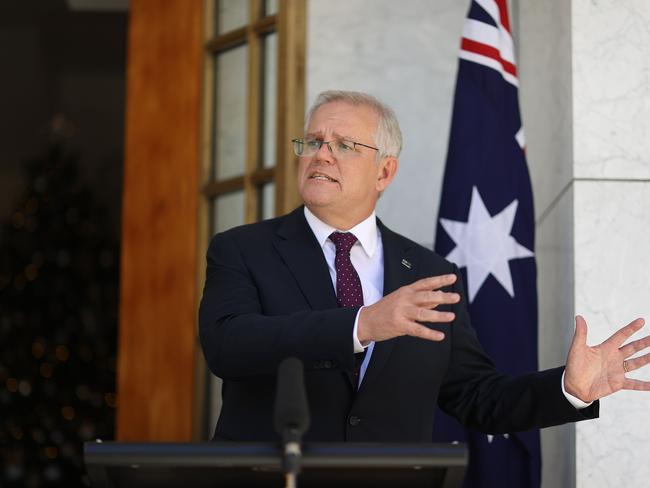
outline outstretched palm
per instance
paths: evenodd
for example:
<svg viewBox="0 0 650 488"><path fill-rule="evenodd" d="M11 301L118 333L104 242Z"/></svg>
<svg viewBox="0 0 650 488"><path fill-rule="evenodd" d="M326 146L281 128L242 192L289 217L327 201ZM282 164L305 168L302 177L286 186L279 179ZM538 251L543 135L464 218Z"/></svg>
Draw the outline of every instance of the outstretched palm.
<svg viewBox="0 0 650 488"><path fill-rule="evenodd" d="M650 362L650 352L630 360L630 356L650 346L650 335L624 345L625 341L644 326L645 320L638 318L619 330L601 344L594 346L587 346L587 325L583 317L576 316L576 331L569 351L565 373L565 388L567 392L586 402L590 402L614 393L622 389L633 390L650 390L650 382L626 378L625 373L638 369Z"/></svg>

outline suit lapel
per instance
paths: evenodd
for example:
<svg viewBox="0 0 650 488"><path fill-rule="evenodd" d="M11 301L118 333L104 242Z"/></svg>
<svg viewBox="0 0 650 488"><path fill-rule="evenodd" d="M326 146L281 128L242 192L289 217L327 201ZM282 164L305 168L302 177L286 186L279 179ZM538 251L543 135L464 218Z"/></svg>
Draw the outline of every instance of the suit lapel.
<svg viewBox="0 0 650 488"><path fill-rule="evenodd" d="M273 244L297 282L303 294L313 310L323 310L337 307L336 296L333 287L326 260L320 247L304 216L304 211L302 206L288 214L278 229L274 238Z"/></svg>
<svg viewBox="0 0 650 488"><path fill-rule="evenodd" d="M276 232L273 244L297 282L304 296L313 310L324 310L338 307L336 295L323 251L304 216L304 209L302 206L289 214ZM352 373L343 373L349 383L350 389L354 388L354 381Z"/></svg>
<svg viewBox="0 0 650 488"><path fill-rule="evenodd" d="M407 241L384 226L382 222L378 220L378 224L382 237L384 260L384 297L397 289L414 281L416 276L415 264L410 261L409 254L411 245ZM359 393L363 391L365 385L376 379L385 365L399 337L389 340L376 343L360 388Z"/></svg>
<svg viewBox="0 0 650 488"><path fill-rule="evenodd" d="M324 310L338 307L327 264L322 251L304 216L302 205L286 217L276 232L273 244L295 279L309 304L315 310ZM411 263L409 257L410 243L387 228L378 219L378 225L381 232L384 258L384 296L414 281L416 274L415 264ZM359 392L368 384L376 378L385 365L398 338L376 343ZM348 374L350 385L353 384L352 375Z"/></svg>

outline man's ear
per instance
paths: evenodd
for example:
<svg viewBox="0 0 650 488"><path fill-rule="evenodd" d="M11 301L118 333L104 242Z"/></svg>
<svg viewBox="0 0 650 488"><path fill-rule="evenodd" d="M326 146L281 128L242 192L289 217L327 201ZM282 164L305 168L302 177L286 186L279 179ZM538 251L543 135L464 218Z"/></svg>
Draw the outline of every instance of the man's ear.
<svg viewBox="0 0 650 488"><path fill-rule="evenodd" d="M382 158L379 164L379 170L377 175L376 188L379 193L383 192L389 185L392 181L397 172L399 164L399 161L396 157L390 156Z"/></svg>

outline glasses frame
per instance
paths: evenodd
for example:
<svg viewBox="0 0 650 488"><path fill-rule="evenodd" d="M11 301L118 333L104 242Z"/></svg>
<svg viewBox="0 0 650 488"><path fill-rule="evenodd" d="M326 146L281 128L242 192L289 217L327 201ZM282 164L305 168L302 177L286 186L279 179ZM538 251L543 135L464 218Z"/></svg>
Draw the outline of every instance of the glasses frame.
<svg viewBox="0 0 650 488"><path fill-rule="evenodd" d="M353 150L356 150L356 146L360 146L368 148L379 152L378 148L362 143L355 141L347 139L334 139L327 141L316 139L312 139L315 141L319 141L319 148L313 153L315 154L321 149L323 145L327 145L328 148L331 154L334 154L334 151L330 145L330 143L340 141L351 144ZM298 144L302 144L303 146L306 144L306 140L302 138L296 138L291 140L294 146L294 152L297 156L302 157L308 157L303 154L299 154L297 150Z"/></svg>

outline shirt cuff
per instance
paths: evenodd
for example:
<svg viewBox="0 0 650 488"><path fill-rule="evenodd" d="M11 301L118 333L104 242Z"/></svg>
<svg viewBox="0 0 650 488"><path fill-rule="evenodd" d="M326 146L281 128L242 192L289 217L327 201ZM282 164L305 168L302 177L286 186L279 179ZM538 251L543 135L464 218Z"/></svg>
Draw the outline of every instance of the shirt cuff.
<svg viewBox="0 0 650 488"><path fill-rule="evenodd" d="M583 409L589 407L593 402L587 403L572 395L568 393L565 389L564 384L565 372L563 372L561 383L562 391L567 400L577 409Z"/></svg>
<svg viewBox="0 0 650 488"><path fill-rule="evenodd" d="M362 345L358 338L357 332L358 326L358 322L361 310L365 307L361 306L356 316L353 329L353 353L361 353L367 348L369 344L365 345L366 346Z"/></svg>

